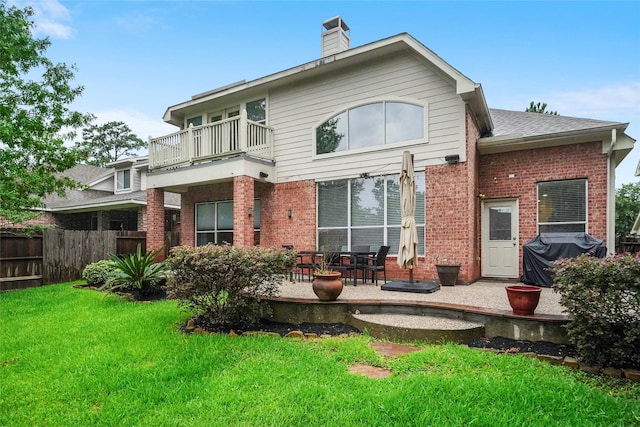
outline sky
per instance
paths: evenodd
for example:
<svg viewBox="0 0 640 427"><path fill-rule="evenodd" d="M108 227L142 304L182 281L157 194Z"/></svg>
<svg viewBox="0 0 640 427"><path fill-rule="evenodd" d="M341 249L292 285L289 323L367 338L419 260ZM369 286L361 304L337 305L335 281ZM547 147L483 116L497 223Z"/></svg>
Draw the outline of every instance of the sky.
<svg viewBox="0 0 640 427"><path fill-rule="evenodd" d="M489 1L192 1L8 0L8 5L31 5L36 11L36 37L48 37L52 43L46 54L51 60L77 66L74 83L84 86L84 94L71 105L76 110L97 115L97 123L124 121L140 138L157 137L178 129L161 121L167 107L186 101L193 95L242 80L249 81L320 58L322 21L340 15L350 28L351 48L407 32L474 82L482 84L489 108L524 111L531 101L547 103L549 108L561 115L629 123L626 134L640 140L640 0L619 2ZM640 157L640 141L616 170L616 187L640 180L634 176Z"/></svg>

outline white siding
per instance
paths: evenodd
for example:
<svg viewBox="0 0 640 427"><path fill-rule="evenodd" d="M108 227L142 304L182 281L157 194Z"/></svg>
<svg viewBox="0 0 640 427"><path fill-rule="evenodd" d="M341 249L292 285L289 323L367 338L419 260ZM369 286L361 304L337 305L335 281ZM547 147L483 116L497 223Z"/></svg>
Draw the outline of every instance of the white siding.
<svg viewBox="0 0 640 427"><path fill-rule="evenodd" d="M104 191L113 192L115 187L115 175L114 175L109 178L91 187L92 190L99 190Z"/></svg>
<svg viewBox="0 0 640 427"><path fill-rule="evenodd" d="M328 76L272 90L269 95L269 125L275 128L275 153L278 182L312 179L318 180L356 176L364 172L374 175L396 173L400 166L402 151L409 149L414 156L416 168L422 168L426 165L443 164L445 155L459 154L461 161L465 161L465 104L455 92L454 83L431 65L408 54L403 54L381 59L369 66L354 68ZM336 153L314 158L314 134L316 126L349 107L382 100L397 100L421 104L427 107L427 138L419 143L410 145L379 146L365 151Z"/></svg>
<svg viewBox="0 0 640 427"><path fill-rule="evenodd" d="M135 168L131 168L131 190L134 191L139 191L141 188L141 174L140 170Z"/></svg>

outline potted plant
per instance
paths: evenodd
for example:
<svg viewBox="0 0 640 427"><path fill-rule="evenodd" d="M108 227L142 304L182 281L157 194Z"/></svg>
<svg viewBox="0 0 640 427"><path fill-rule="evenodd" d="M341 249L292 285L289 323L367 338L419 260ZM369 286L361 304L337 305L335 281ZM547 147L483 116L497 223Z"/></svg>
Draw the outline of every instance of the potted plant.
<svg viewBox="0 0 640 427"><path fill-rule="evenodd" d="M454 286L457 282L457 280L461 264L449 261L446 257L440 263L437 257L436 260L436 269L439 279L441 286Z"/></svg>
<svg viewBox="0 0 640 427"><path fill-rule="evenodd" d="M533 315L536 307L538 305L541 292L541 288L536 286L522 285L513 285L505 287L510 305L512 308L514 314L519 315Z"/></svg>
<svg viewBox="0 0 640 427"><path fill-rule="evenodd" d="M312 289L318 298L323 301L332 301L336 300L343 290L342 274L338 271L334 271L330 270L329 260L331 256L331 253L323 253L319 263L314 271L314 278L312 282Z"/></svg>

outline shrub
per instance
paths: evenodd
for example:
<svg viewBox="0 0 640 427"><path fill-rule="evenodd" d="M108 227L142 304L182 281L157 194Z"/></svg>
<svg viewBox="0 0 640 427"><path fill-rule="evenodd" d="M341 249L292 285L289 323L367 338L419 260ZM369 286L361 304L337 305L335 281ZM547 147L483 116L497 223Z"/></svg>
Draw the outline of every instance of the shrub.
<svg viewBox="0 0 640 427"><path fill-rule="evenodd" d="M82 273L82 278L86 281L88 285L95 286L103 286L107 282L109 278L116 270L116 269L112 261L106 260L103 260L86 265Z"/></svg>
<svg viewBox="0 0 640 427"><path fill-rule="evenodd" d="M554 280L554 289L561 294L560 302L567 310L571 320L567 327L569 339L577 348L580 358L585 362L603 366L610 366L640 368L640 260L627 255L599 259L581 255L579 258L558 260Z"/></svg>
<svg viewBox="0 0 640 427"><path fill-rule="evenodd" d="M203 315L213 323L224 325L245 322L253 323L269 313L268 305L261 303L261 296L270 297L278 294L279 286L296 263L296 252L270 249L206 245L198 247L174 247L167 262L173 274L167 285L167 297L179 300L180 305Z"/></svg>
<svg viewBox="0 0 640 427"><path fill-rule="evenodd" d="M139 243L135 253L118 256L110 253L110 257L115 267L116 271L109 279L105 286L112 290L137 291L143 294L149 294L156 290L159 285L164 281L165 277L164 272L167 268L166 263L153 263L163 248L143 254Z"/></svg>

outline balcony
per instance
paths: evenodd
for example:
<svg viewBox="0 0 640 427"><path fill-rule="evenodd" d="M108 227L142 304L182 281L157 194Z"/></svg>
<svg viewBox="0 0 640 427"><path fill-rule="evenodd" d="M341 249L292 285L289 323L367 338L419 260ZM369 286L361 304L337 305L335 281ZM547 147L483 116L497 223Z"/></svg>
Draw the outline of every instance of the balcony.
<svg viewBox="0 0 640 427"><path fill-rule="evenodd" d="M190 126L185 130L149 140L149 166L151 170L176 168L237 155L244 154L260 159L273 160L273 128L248 120L245 110L241 115L223 120L198 126Z"/></svg>

